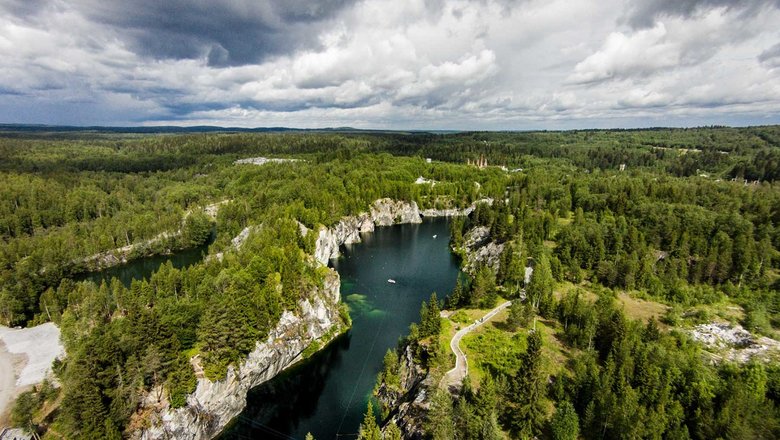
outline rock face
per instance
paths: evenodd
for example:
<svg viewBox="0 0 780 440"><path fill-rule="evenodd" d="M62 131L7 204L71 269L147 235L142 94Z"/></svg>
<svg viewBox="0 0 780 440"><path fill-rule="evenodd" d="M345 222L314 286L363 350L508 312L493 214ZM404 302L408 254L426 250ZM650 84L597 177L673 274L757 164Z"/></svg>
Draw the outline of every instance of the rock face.
<svg viewBox="0 0 780 440"><path fill-rule="evenodd" d="M737 324L715 323L701 324L695 327L690 333L693 339L700 342L713 352L715 362L724 360L741 363L745 363L755 358L766 358L780 351L780 342L763 336L755 336Z"/></svg>
<svg viewBox="0 0 780 440"><path fill-rule="evenodd" d="M247 392L252 388L272 378L283 370L302 359L302 353L312 343L317 341L323 346L340 333L342 324L337 305L340 299L340 285L338 273L331 269L326 277L323 288L301 301L298 314L285 311L276 327L272 329L265 341L258 341L255 348L237 368L230 367L225 378L214 382L199 374L196 392L188 396L186 406L174 409L165 406L152 414L150 427L133 433L132 438L148 440L157 439L184 438L197 440L213 438L236 416L245 408Z"/></svg>
<svg viewBox="0 0 780 440"><path fill-rule="evenodd" d="M500 264L500 257L505 245L490 241L489 227L481 226L472 229L467 232L464 237L464 247L466 258L464 270L472 274L476 272L480 265L486 265L497 272Z"/></svg>
<svg viewBox="0 0 780 440"><path fill-rule="evenodd" d="M316 244L315 258L322 264L326 264L330 259L338 257L339 253L339 247L344 244L351 244L361 242L360 233L373 232L375 223L372 217L366 213L356 216L345 217L331 228L320 227Z"/></svg>
<svg viewBox="0 0 780 440"><path fill-rule="evenodd" d="M429 408L428 399L428 390L432 384L427 372L414 362L414 356L411 348L407 345L400 359L400 380L401 390L390 387L382 382L376 392L376 396L385 409L389 411L390 415L387 423L391 421L400 428L405 439L424 439L424 432L423 425Z"/></svg>
<svg viewBox="0 0 780 440"><path fill-rule="evenodd" d="M442 209L426 209L420 212L423 217L445 217L468 216L473 212L477 204L484 203L492 205L494 199L488 198L483 198L471 204L469 207L461 209L454 208Z"/></svg>
<svg viewBox="0 0 780 440"><path fill-rule="evenodd" d="M422 223L420 211L415 202L394 201L390 199L379 199L373 203L370 209L370 213L362 213L358 215L345 217L330 228L321 227L317 236L315 257L320 263L325 264L331 259L339 256L339 249L341 245L361 242L360 233L374 232L375 226L387 226L395 224Z"/></svg>
<svg viewBox="0 0 780 440"><path fill-rule="evenodd" d="M196 391L187 397L187 406L176 409L165 407L152 409L151 427L133 432L131 438L147 440L182 438L197 440L213 438L236 416L245 408L247 392L252 388L272 378L284 369L301 360L304 349L317 340L322 347L341 332L341 321L337 305L340 299L338 272L330 269L322 292L313 292L310 299L301 300L298 314L285 311L279 322L265 341L260 341L238 368L230 367L225 378L214 382L199 375ZM389 199L379 199L372 204L370 212L342 218L338 223L329 228L321 227L317 233L314 259L325 266L330 259L338 256L340 245L357 243L361 241L360 233L373 232L376 226L410 223L421 223L423 215L415 202L396 201ZM463 210L425 210L425 217L467 215L474 209L473 205ZM404 387L419 383L425 376L408 358L410 375L403 380ZM233 247L239 249L253 229L249 226L233 239ZM302 235L310 233L304 225L299 224Z"/></svg>
<svg viewBox="0 0 780 440"><path fill-rule="evenodd" d="M416 223L422 223L421 216L418 206L414 201L410 203L401 201L395 201L386 198L375 201L371 208L371 218L377 226L388 226L393 224Z"/></svg>
<svg viewBox="0 0 780 440"><path fill-rule="evenodd" d="M275 163L296 162L300 160L296 159L274 158L258 157L249 158L241 159L234 161L234 164L247 164L256 165L260 166L269 163Z"/></svg>
<svg viewBox="0 0 780 440"><path fill-rule="evenodd" d="M463 209L427 209L421 212L416 202L395 201L391 199L386 198L375 201L370 208L370 212L342 218L339 222L330 228L321 227L318 233L315 256L320 263L325 264L331 259L339 256L339 249L341 245L361 242L360 233L373 232L376 226L389 226L395 224L417 224L422 222L422 217L449 217L469 215L475 208L478 203L493 204L493 199L482 199Z"/></svg>

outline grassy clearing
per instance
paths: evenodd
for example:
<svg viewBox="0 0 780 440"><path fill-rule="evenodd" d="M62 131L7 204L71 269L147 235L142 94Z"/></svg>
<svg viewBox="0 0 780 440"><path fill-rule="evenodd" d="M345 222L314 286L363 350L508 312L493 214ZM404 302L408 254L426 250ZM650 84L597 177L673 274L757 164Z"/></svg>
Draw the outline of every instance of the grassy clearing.
<svg viewBox="0 0 780 440"><path fill-rule="evenodd" d="M536 325L536 329L542 333L543 345L543 350L545 361L545 366L549 374L556 375L565 369L566 362L572 357L572 350L565 347L557 336L560 327L558 323L554 321L549 321L537 320Z"/></svg>
<svg viewBox="0 0 780 440"><path fill-rule="evenodd" d="M461 341L461 347L468 359L468 372L472 385L476 388L487 372L492 371L510 373L516 369L519 361L519 357L526 349L526 331L513 332L507 331L505 323L507 313L504 311L496 316L493 320L467 335Z"/></svg>
<svg viewBox="0 0 780 440"><path fill-rule="evenodd" d="M640 320L645 323L652 318L659 320L667 313L669 306L653 300L639 292L624 292L618 294L617 298L618 303L622 306L627 317L636 320ZM554 292L554 296L559 302L566 293L579 288L583 294L583 298L588 301L595 302L598 298L598 294L595 293L589 283L583 283L576 285L570 282L559 283Z"/></svg>
<svg viewBox="0 0 780 440"><path fill-rule="evenodd" d="M450 341L457 331L456 327L453 322L447 319L441 319L442 325L438 340L440 353L446 353L445 357L441 366L443 371L441 372L446 372L455 366L455 355L450 348Z"/></svg>
<svg viewBox="0 0 780 440"><path fill-rule="evenodd" d="M618 301L622 306L627 316L632 319L639 320L646 323L652 318L659 320L665 315L669 307L663 304L657 302L636 298L625 292L623 292L618 295Z"/></svg>

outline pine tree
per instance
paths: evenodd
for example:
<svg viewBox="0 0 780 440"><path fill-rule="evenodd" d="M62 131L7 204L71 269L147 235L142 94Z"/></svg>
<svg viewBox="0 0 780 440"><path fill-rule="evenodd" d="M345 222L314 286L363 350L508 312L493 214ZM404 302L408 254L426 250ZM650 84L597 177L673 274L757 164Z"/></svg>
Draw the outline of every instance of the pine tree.
<svg viewBox="0 0 780 440"><path fill-rule="evenodd" d="M543 405L544 389L546 382L542 369L542 340L539 331L533 331L529 333L527 350L521 357L520 367L513 380L511 388L511 401L515 404L507 408L510 412L508 416L510 426L513 432L522 438L530 438L540 432L545 420L545 410Z"/></svg>
<svg viewBox="0 0 780 440"><path fill-rule="evenodd" d="M438 388L433 395L426 425L426 431L431 434L433 440L450 440L454 438L453 408L452 404L452 400L449 393Z"/></svg>
<svg viewBox="0 0 780 440"><path fill-rule="evenodd" d="M507 319L507 323L512 331L516 331L518 328L528 326L533 314L533 309L529 301L523 302L518 299L512 302L509 311L509 315Z"/></svg>
<svg viewBox="0 0 780 440"><path fill-rule="evenodd" d="M554 281L551 273L549 261L546 255L542 254L537 260L527 291L527 297L542 316L550 317L553 311L554 300L553 297Z"/></svg>
<svg viewBox="0 0 780 440"><path fill-rule="evenodd" d="M464 301L464 291L460 277L457 277L456 285L451 294L446 298L445 303L445 307L448 309L454 309L459 307Z"/></svg>
<svg viewBox="0 0 780 440"><path fill-rule="evenodd" d="M428 336L437 335L440 333L441 329L440 306L435 292L433 292L428 303L423 302L421 305L420 314L420 337L423 338Z"/></svg>
<svg viewBox="0 0 780 440"><path fill-rule="evenodd" d="M576 440L579 434L579 423L577 414L572 404L568 401L565 401L558 406L550 424L550 429L553 440Z"/></svg>
<svg viewBox="0 0 780 440"><path fill-rule="evenodd" d="M381 432L375 417L372 403L369 401L367 405L367 409L363 421L360 426L358 436L358 440L381 440Z"/></svg>
<svg viewBox="0 0 780 440"><path fill-rule="evenodd" d="M392 420L385 428L385 432L382 440L402 440L402 433L399 427Z"/></svg>

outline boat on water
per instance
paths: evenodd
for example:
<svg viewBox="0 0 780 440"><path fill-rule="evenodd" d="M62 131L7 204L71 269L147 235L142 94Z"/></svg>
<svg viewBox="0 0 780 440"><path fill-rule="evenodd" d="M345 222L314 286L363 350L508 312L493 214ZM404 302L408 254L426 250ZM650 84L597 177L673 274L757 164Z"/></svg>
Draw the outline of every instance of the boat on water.
<svg viewBox="0 0 780 440"><path fill-rule="evenodd" d="M392 284L396 284L396 281L393 279L388 279L387 282Z"/></svg>
<svg viewBox="0 0 780 440"><path fill-rule="evenodd" d="M437 234L434 234L433 237L435 240L437 238Z"/></svg>

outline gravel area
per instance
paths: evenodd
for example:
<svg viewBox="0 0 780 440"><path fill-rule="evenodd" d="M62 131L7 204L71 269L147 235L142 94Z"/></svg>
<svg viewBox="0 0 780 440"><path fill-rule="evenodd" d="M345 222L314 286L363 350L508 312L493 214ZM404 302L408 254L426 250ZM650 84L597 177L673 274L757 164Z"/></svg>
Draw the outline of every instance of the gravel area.
<svg viewBox="0 0 780 440"><path fill-rule="evenodd" d="M50 373L51 365L55 358L64 356L64 349L60 340L60 329L52 323L47 323L32 328L16 329L0 326L0 415L4 414L15 396L24 389L30 386L41 382Z"/></svg>

